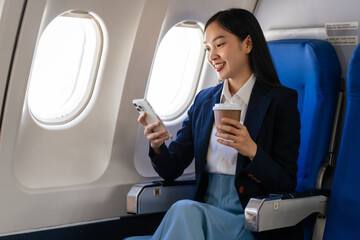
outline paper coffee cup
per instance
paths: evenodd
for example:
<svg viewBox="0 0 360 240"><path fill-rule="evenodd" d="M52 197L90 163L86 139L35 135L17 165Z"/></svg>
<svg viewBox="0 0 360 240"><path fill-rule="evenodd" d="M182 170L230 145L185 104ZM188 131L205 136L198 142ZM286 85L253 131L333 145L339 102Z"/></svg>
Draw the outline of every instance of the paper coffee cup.
<svg viewBox="0 0 360 240"><path fill-rule="evenodd" d="M213 108L215 120L215 123L220 125L229 125L220 121L223 118L228 118L236 120L236 121L240 121L241 111L241 109L239 105L235 104L222 104L218 103L220 104L215 104L215 106ZM220 133L223 133L224 131L218 129L216 130Z"/></svg>

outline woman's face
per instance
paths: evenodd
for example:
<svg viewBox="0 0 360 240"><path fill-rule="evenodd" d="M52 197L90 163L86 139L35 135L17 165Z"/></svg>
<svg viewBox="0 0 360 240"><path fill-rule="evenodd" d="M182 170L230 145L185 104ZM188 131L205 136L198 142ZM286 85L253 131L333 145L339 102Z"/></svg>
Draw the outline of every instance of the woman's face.
<svg viewBox="0 0 360 240"><path fill-rule="evenodd" d="M248 76L250 68L249 60L248 55L251 51L252 47L251 40L249 36L243 41L240 41L238 37L226 30L222 27L215 21L210 24L207 28L205 33L204 42L205 47L208 53L207 58L210 65L214 68L218 75L219 79L223 80L228 79L234 79L243 77Z"/></svg>

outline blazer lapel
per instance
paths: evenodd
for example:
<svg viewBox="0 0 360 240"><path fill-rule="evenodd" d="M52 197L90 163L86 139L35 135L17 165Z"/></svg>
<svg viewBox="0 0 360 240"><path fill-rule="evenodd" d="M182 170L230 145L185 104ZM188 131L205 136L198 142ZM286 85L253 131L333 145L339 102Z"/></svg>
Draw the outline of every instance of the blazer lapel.
<svg viewBox="0 0 360 240"><path fill-rule="evenodd" d="M213 96L204 102L202 106L201 113L201 125L199 135L199 140L198 144L199 152L199 159L200 169L203 169L203 167L206 163L206 160L209 143L214 122L213 106L217 103L219 103L223 85L222 83L222 86L218 88L215 88L213 92Z"/></svg>
<svg viewBox="0 0 360 240"><path fill-rule="evenodd" d="M260 83L256 82L255 84L250 98L248 107L244 123L248 130L252 139L256 141L258 134L266 112L271 102L271 98L265 96L265 93L271 88Z"/></svg>
<svg viewBox="0 0 360 240"><path fill-rule="evenodd" d="M256 81L250 98L249 103L244 122L244 124L247 128L250 135L253 140L256 141L257 137L265 115L268 108L271 102L271 98L264 95L271 87L260 83ZM236 170L236 176L238 176L240 170L246 167L247 163L245 160L243 155L238 154Z"/></svg>

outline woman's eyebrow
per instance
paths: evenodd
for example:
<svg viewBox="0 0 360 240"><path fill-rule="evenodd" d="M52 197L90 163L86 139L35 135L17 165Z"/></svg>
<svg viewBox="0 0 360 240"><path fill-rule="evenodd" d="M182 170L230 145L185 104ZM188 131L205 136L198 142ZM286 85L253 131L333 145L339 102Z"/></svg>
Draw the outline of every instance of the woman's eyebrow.
<svg viewBox="0 0 360 240"><path fill-rule="evenodd" d="M211 41L214 42L219 39L221 38L225 38L225 36L221 35L216 37ZM204 45L205 44L208 42L204 41Z"/></svg>

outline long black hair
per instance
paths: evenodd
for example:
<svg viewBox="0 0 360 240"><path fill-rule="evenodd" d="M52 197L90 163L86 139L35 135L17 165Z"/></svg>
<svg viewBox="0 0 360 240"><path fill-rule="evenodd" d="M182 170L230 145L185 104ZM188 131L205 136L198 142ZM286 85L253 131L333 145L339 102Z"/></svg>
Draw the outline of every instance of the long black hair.
<svg viewBox="0 0 360 240"><path fill-rule="evenodd" d="M220 11L215 14L206 22L205 27L205 31L212 22L216 22L227 31L237 36L241 40L239 41L244 41L246 37L250 35L252 42L253 47L249 55L250 66L256 78L256 80L265 84L273 86L282 86L279 80L262 30L257 20L253 14L246 10L242 9L236 9L232 8L227 10Z"/></svg>

